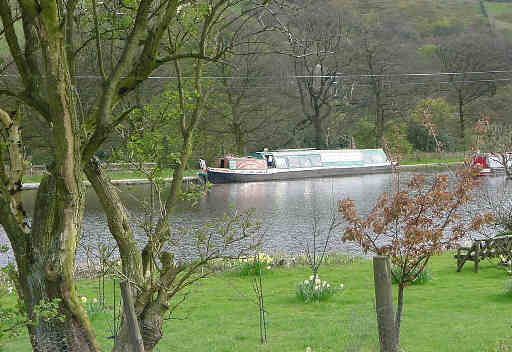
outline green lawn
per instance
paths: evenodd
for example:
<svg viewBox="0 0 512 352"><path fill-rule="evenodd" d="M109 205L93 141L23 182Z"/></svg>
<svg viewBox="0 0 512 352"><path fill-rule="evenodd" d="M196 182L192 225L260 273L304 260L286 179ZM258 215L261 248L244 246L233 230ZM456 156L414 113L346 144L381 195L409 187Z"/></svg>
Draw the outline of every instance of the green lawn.
<svg viewBox="0 0 512 352"><path fill-rule="evenodd" d="M268 345L259 346L258 312L252 292L250 278L238 276L232 273L219 274L203 281L191 289L188 298L165 324L164 336L157 350L162 351L198 352L205 351L305 351L307 346L311 346L313 351L378 351L378 344L374 309L373 280L370 261L363 260L351 264L322 266L319 275L333 284L345 283L344 293L322 303L306 304L299 302L295 296L295 284L311 275L306 267L276 268L264 277L265 306L268 312ZM512 296L504 295L504 284L507 278L505 271L489 261L482 262L479 274L474 274L472 263L468 263L459 274L455 271L456 263L451 254L432 259L433 280L424 285L407 287L405 294L405 301L401 340L404 351L422 352L443 351L496 351L495 345L501 340L512 343L511 316ZM111 335L112 311L108 310L100 313L92 319L100 342L105 349L111 346L112 340L105 338ZM97 281L78 281L78 291L90 299L97 296ZM6 346L5 351L24 351L29 349L27 337L19 337ZM112 282L107 282L107 305L112 305Z"/></svg>

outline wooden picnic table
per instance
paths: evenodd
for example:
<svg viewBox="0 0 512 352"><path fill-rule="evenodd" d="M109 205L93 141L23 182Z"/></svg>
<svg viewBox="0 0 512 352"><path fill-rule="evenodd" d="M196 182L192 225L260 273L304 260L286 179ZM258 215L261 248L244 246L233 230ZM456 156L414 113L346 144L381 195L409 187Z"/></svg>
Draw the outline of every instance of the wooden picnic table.
<svg viewBox="0 0 512 352"><path fill-rule="evenodd" d="M466 261L474 261L474 271L478 273L479 263L482 259L495 258L499 258L502 263L509 263L512 259L512 235L501 235L488 239L481 239L473 241L470 246L463 246L459 247L454 257L457 259L457 272L460 272Z"/></svg>

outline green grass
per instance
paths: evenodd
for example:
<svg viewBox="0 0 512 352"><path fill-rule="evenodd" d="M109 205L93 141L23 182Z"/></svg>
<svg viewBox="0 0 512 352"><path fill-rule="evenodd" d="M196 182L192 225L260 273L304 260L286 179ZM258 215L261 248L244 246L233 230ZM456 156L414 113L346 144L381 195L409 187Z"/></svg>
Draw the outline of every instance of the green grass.
<svg viewBox="0 0 512 352"><path fill-rule="evenodd" d="M401 165L429 164L441 163L460 162L464 161L464 152L459 152L443 153L442 155L439 153L435 153L417 152L409 155L405 155L403 159L400 162Z"/></svg>
<svg viewBox="0 0 512 352"><path fill-rule="evenodd" d="M309 276L311 272L305 267L275 269L264 277L265 306L268 312L268 345L259 346L258 312L251 286L251 277L244 277L231 273L220 274L204 280L191 289L188 298L165 324L163 337L157 351L199 352L204 351L303 351L310 345L313 351L378 351L378 346L374 307L373 278L370 261L362 260L356 263L324 266L320 269L320 276L331 283L344 283L345 287L343 295L336 295L326 302L307 304L301 303L295 296L295 285ZM512 304L512 297L504 294L504 284L507 274L493 263L485 261L481 264L479 274L474 274L472 263L468 263L459 274L455 271L456 263L452 256L448 254L441 257L434 257L431 262L432 280L423 285L409 286L405 292L405 302L401 336L402 347L407 351L419 352L444 351L495 351L496 343L501 340L512 341L510 308ZM93 321L102 348L108 349L113 341L106 338L110 334L109 325L112 319L112 310L98 315ZM78 291L90 299L96 296L97 281L78 281ZM24 351L29 349L27 337L19 337L6 346L6 351ZM107 282L107 305L112 305L112 282ZM9 301L0 304L12 303L12 296Z"/></svg>
<svg viewBox="0 0 512 352"><path fill-rule="evenodd" d="M459 157L452 157L450 158L439 158L417 159L407 159L400 161L401 166L402 165L407 165L426 164L446 163L459 162L463 162L465 158Z"/></svg>
<svg viewBox="0 0 512 352"><path fill-rule="evenodd" d="M111 178L112 180L127 179L146 179L145 175L141 172L137 171L124 170L122 171L108 171L107 173ZM41 181L42 176L24 176L23 181L25 183L32 183L32 182L36 183ZM185 176L194 176L201 170L185 170ZM169 169L165 173L166 177L172 177L173 170Z"/></svg>

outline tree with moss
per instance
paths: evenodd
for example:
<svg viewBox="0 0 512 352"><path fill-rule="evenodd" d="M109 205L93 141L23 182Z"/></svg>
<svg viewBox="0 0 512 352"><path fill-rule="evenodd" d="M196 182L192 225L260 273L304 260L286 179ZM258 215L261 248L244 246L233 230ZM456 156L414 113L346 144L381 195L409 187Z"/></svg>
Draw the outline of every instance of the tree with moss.
<svg viewBox="0 0 512 352"><path fill-rule="evenodd" d="M87 8L77 0L19 1L0 0L1 38L8 44L10 61L14 66L20 83L6 85L0 92L11 103L1 106L0 223L6 232L17 264L16 282L29 320L34 316L42 302L58 302L58 310L63 320L52 322L42 320L27 327L34 350L44 351L57 345L61 350L100 351L93 328L78 298L72 275L85 205L85 176L90 182L104 209L111 234L116 242L122 262L122 274L127 281L128 292L133 298L132 314L124 314L114 351L127 351L137 344L129 338L139 330L145 351L152 351L161 338L164 315L170 308L168 300L194 278L194 269L220 253L210 247L211 234L205 233L198 237L206 253L190 266L178 262L164 244L172 238L171 216L180 193L184 169L191 152L193 137L205 98L201 83L202 68L205 63L217 61L235 50L240 39L235 32L241 22L247 24L254 18L262 24L269 1L255 2L220 0L190 2L179 0L160 1L146 0L111 3L92 0ZM125 108L127 102L132 101L134 90L154 72L169 64L178 74L184 62L193 62L191 108L181 88L177 88L181 140L178 161L172 185L165 197L165 212L158 220L154 236L141 249L133 233L128 215L117 191L94 156L102 145L133 111L133 106ZM28 216L21 194L25 165L20 122L22 118L43 121L51 137L48 143L52 160L38 190L32 220ZM91 73L101 81L89 90L87 100L76 74L81 62L95 63ZM221 233L225 246L250 234L242 229L251 224L240 218L238 236L226 230ZM94 61L89 54L92 50Z"/></svg>

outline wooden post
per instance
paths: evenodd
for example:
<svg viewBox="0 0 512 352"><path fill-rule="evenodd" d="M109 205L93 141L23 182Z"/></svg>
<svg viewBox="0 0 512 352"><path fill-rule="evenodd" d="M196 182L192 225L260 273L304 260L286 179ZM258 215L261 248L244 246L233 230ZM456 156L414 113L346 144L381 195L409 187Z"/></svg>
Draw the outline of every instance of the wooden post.
<svg viewBox="0 0 512 352"><path fill-rule="evenodd" d="M475 255L474 261L475 265L474 269L475 273L478 273L479 268L480 250L481 246L480 241L475 241L475 252L474 257Z"/></svg>
<svg viewBox="0 0 512 352"><path fill-rule="evenodd" d="M397 352L396 336L393 306L393 300L391 282L391 269L389 257L385 256L375 256L373 259L374 277L376 304L376 309L378 324L380 347L380 352Z"/></svg>
<svg viewBox="0 0 512 352"><path fill-rule="evenodd" d="M123 299L123 307L124 315L129 327L129 337L133 352L144 352L144 346L143 341L138 323L138 321L134 306L133 297L130 287L127 281L120 282L121 292Z"/></svg>

